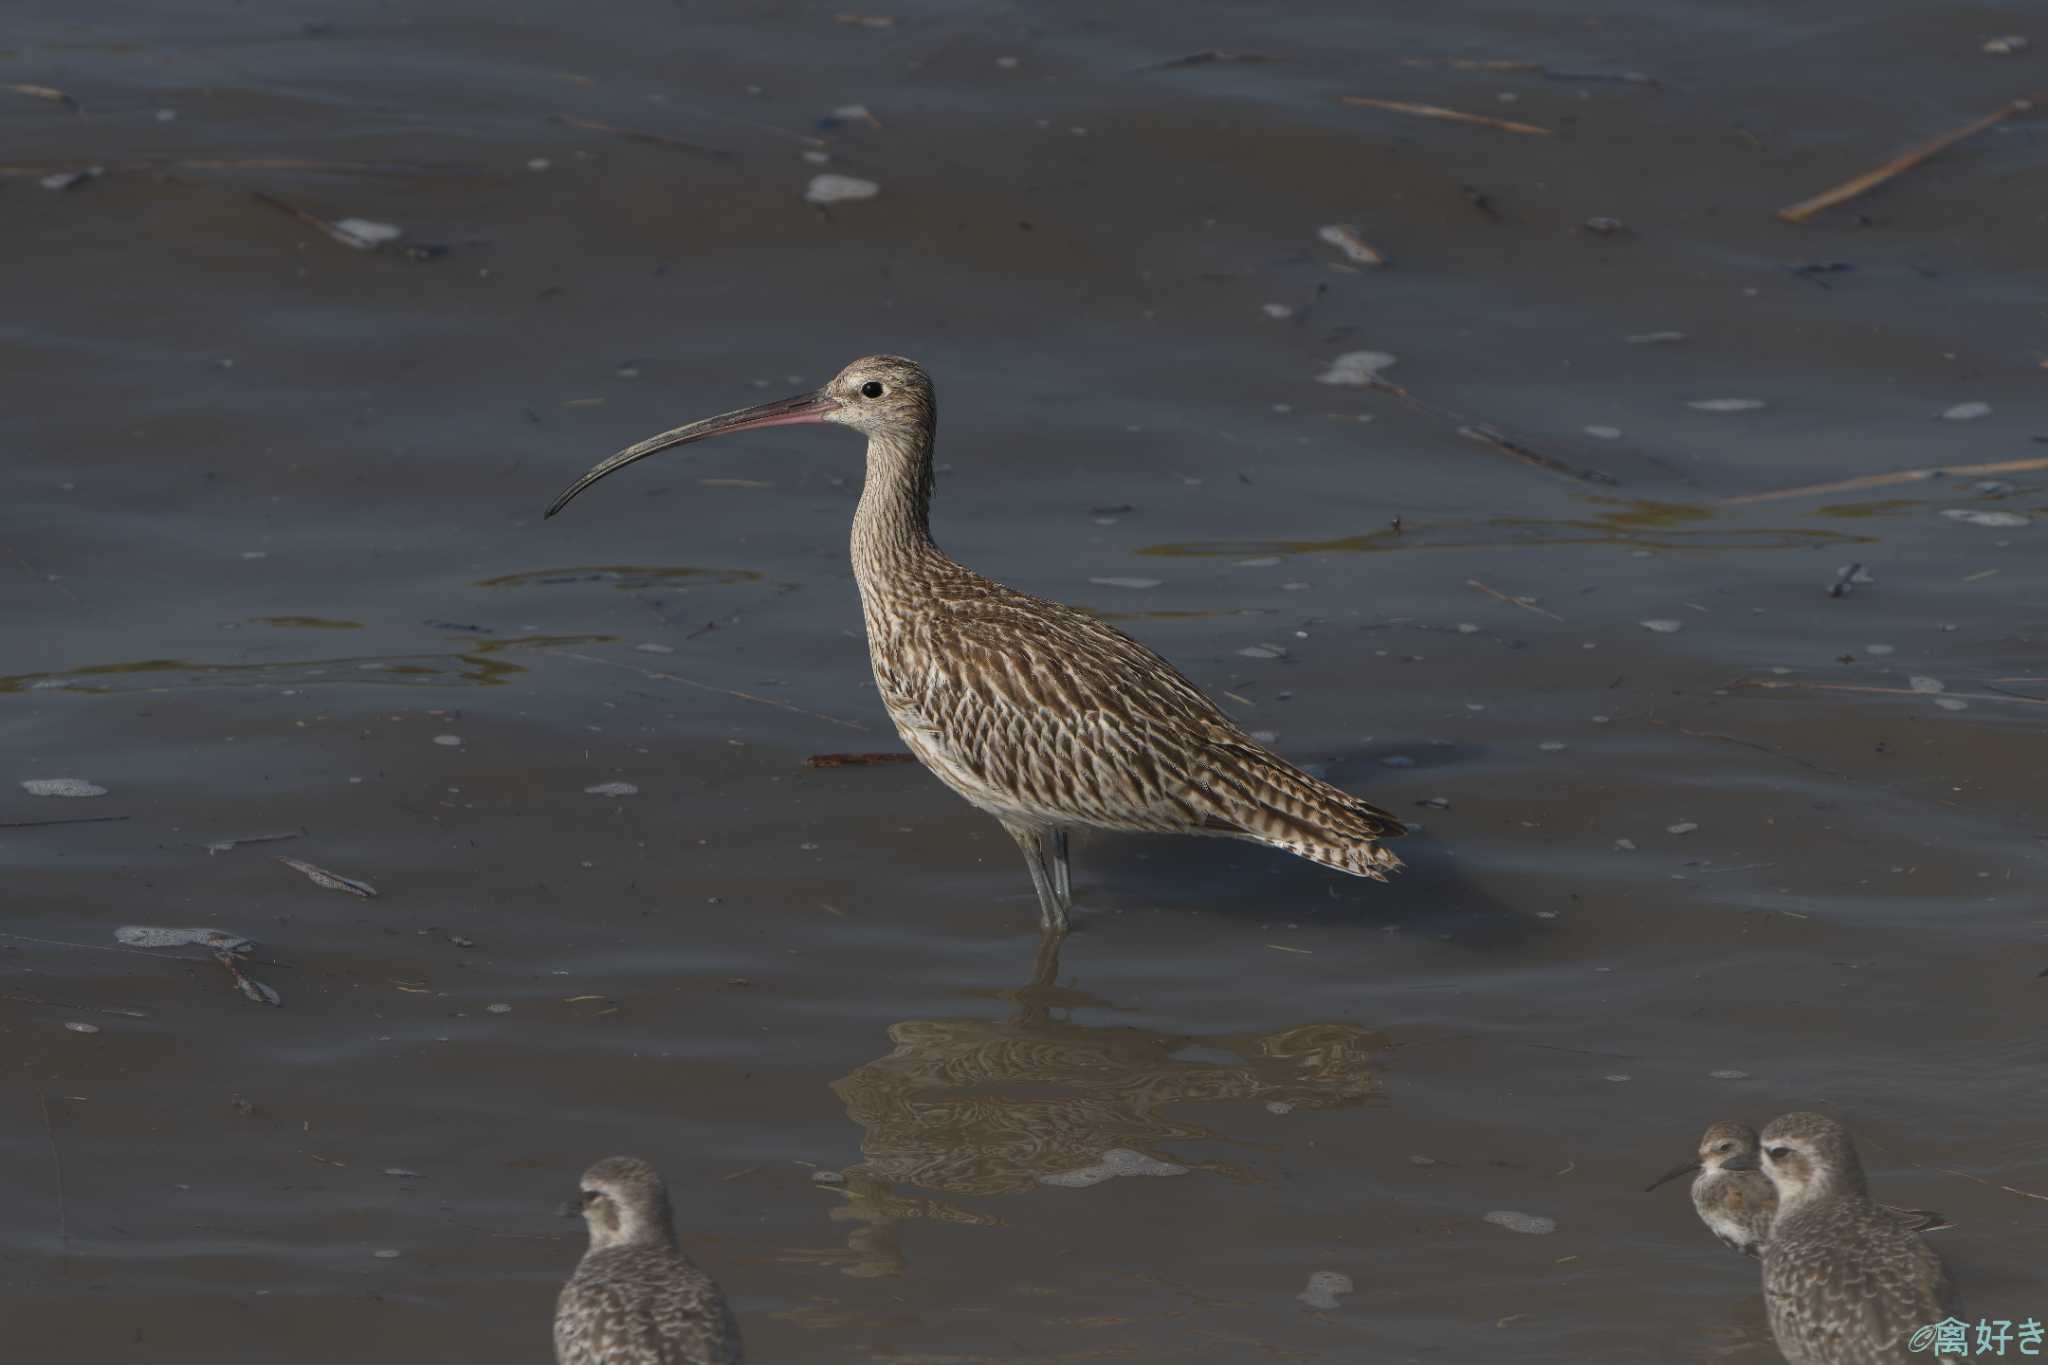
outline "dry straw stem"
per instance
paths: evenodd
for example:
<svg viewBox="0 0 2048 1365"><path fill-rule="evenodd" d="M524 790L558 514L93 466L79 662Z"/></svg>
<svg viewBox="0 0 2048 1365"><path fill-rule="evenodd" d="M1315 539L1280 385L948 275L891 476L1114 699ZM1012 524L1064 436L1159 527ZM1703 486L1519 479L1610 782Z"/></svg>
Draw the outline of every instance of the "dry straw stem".
<svg viewBox="0 0 2048 1365"><path fill-rule="evenodd" d="M2033 102L2027 98L2011 101L1998 110L1951 132L1929 140L1874 169L1810 198L1779 211L1778 216L1787 222L1802 223L1831 207L1856 197L1937 155L1948 148L2015 115L2033 109Z"/></svg>
<svg viewBox="0 0 2048 1365"><path fill-rule="evenodd" d="M1921 468L1855 477L1850 479L1759 493L1740 495L1721 500L1721 505L1738 505L1917 482L1939 477L1957 477L2015 473L2048 469L2048 457L2031 457L2022 459L1979 464Z"/></svg>
<svg viewBox="0 0 2048 1365"><path fill-rule="evenodd" d="M1560 623L1564 622L1565 618L1524 600L1504 594L1475 578L1465 580L1468 586L1507 604L1538 614Z"/></svg>
<svg viewBox="0 0 2048 1365"><path fill-rule="evenodd" d="M907 764L915 762L915 756L907 752L863 752L859 753L825 753L809 755L805 760L805 766L811 768L833 768L851 766L865 766Z"/></svg>
<svg viewBox="0 0 2048 1365"><path fill-rule="evenodd" d="M704 146L666 135L621 127L562 113L553 116L554 121L572 128L603 133L627 139L670 147L720 159L730 159L731 153L723 150Z"/></svg>
<svg viewBox="0 0 2048 1365"><path fill-rule="evenodd" d="M17 83L0 84L0 88L15 93L62 104L70 108L75 112L80 110L78 102L64 91L51 87L37 84Z"/></svg>
<svg viewBox="0 0 2048 1365"><path fill-rule="evenodd" d="M2007 693L1944 692L1936 693L1921 692L1910 688L1895 688L1864 685L1809 682L1779 679L1744 678L1727 684L1729 689L1810 690L1931 698L1937 696L1985 702L2002 702L2048 706L2048 698L2036 698Z"/></svg>
<svg viewBox="0 0 2048 1365"><path fill-rule="evenodd" d="M1358 96L1339 96L1339 101L1347 105L1369 107L1421 117L1478 125L1526 135L1551 136L1554 130L1539 126L1479 115L1428 104Z"/></svg>

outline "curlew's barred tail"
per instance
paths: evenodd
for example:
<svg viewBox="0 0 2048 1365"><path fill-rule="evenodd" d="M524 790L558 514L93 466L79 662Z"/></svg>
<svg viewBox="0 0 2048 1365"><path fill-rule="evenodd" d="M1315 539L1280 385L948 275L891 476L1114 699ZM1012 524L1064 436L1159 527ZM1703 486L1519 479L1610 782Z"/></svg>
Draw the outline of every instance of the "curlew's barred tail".
<svg viewBox="0 0 2048 1365"><path fill-rule="evenodd" d="M1205 773L1201 801L1221 827L1351 875L1381 880L1404 865L1399 858L1376 842L1406 834L1406 829L1396 817L1304 772L1276 756L1248 742L1234 739L1210 743L1210 761Z"/></svg>

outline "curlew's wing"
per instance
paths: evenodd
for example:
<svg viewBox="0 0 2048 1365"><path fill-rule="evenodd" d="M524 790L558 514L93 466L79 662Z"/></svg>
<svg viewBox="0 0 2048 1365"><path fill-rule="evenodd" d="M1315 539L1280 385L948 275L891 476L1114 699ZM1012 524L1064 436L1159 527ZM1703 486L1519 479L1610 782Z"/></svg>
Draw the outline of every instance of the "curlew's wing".
<svg viewBox="0 0 2048 1365"><path fill-rule="evenodd" d="M1175 669L1146 646L1089 615L981 582L973 594L943 598L908 615L875 653L878 683L907 738L946 780L980 805L1029 819L1115 828L1235 835L1277 845L1358 875L1374 876L1399 861L1370 844L1405 832L1394 817L1311 776L1262 748Z"/></svg>
<svg viewBox="0 0 2048 1365"><path fill-rule="evenodd" d="M1834 1235L1814 1235L1801 1228L1771 1239L1765 1250L1765 1295L1776 1338L1786 1358L1804 1365L1868 1365L1876 1361L1907 1361L1908 1344L1915 1332L1947 1316L1954 1304L1940 1259L1914 1235L1873 1205L1868 1216L1844 1217L1827 1230ZM1953 1365L1961 1358L1943 1354L1927 1358Z"/></svg>
<svg viewBox="0 0 2048 1365"><path fill-rule="evenodd" d="M633 1261L620 1256L600 1274L586 1274L581 1267L560 1294L554 1331L558 1365L740 1365L743 1359L737 1324L716 1285L682 1257L636 1248Z"/></svg>

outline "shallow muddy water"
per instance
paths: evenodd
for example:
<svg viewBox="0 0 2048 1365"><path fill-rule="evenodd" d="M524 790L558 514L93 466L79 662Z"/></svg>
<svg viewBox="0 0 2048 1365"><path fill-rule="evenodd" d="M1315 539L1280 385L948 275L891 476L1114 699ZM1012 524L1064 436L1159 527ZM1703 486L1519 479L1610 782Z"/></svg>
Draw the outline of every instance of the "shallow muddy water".
<svg viewBox="0 0 2048 1365"><path fill-rule="evenodd" d="M2048 1318L2048 1060L2044 1060L2048 471L1970 475L1730 504L1726 499L1897 470L2038 458L2048 131L2017 118L1800 227L1773 213L2045 84L2039 53L1980 50L2037 18L2027 6L1447 5L1404 19L1353 7L893 5L847 23L834 5L30 3L0 32L0 82L62 89L78 106L3 89L7 532L0 567L0 854L8 884L0 947L1 1322L20 1361L545 1361L554 1296L583 1240L551 1214L589 1160L626 1151L666 1172L690 1252L727 1287L759 1361L1773 1361L1753 1266L1716 1246L1676 1185L1642 1193L1716 1119L1822 1107L1851 1125L1880 1197L1953 1217L1938 1242L1973 1316ZM760 432L647 462L542 523L548 501L600 456L675 423L809 386L874 350L926 362L943 398L937 536L970 566L1105 615L1161 651L1284 754L1420 824L1392 886L1367 885L1250 845L1101 835L1076 840L1077 928L1055 963L1040 954L1030 885L1004 832L913 766L806 768L807 755L897 748L872 689L845 547L861 452L846 432ZM129 925L212 928L259 941L239 969L283 1000L254 1004L202 947L127 950ZM254 193L320 218L391 223L442 255L352 250ZM1424 102L1550 128L1549 138L1338 103L1341 94ZM1393 393L1316 382L1339 355L1391 352ZM1354 269L1317 228L1350 223L1393 264ZM806 205L821 171L879 183L873 199ZM1596 479L1563 476L1457 432L1472 424ZM31 796L19 782L65 776L107 789L89 800ZM280 857L373 884L372 900L317 885ZM1520 59L1545 72L1403 64L1408 58ZM1355 1286L1322 1309L1297 1299L1321 1271ZM1556 1222L1545 1236L1486 1221L1503 1210Z"/></svg>

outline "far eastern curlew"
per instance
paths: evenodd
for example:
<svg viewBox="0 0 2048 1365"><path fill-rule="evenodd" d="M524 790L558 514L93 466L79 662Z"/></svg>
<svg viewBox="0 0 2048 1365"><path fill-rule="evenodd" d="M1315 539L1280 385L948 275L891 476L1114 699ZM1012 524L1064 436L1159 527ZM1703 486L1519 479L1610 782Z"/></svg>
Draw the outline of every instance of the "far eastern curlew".
<svg viewBox="0 0 2048 1365"><path fill-rule="evenodd" d="M853 362L820 390L684 425L634 445L594 467L554 502L550 517L597 480L648 455L720 434L803 422L851 426L868 437L866 479L852 527L852 556L878 689L903 742L942 782L1000 821L1024 851L1046 930L1064 932L1071 900L1066 831L1071 827L1223 836L1272 845L1349 874L1381 880L1402 863L1376 842L1406 832L1395 817L1300 770L1265 749L1152 650L1086 613L1011 589L963 568L933 544L928 523L936 410L931 381L918 365L900 357L874 356Z"/></svg>

